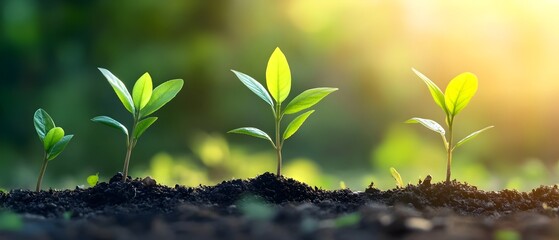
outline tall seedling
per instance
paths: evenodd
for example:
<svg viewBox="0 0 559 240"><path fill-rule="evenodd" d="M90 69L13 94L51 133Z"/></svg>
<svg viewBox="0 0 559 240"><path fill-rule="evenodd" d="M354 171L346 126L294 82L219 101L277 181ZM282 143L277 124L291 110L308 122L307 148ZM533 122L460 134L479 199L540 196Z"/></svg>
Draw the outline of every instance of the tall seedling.
<svg viewBox="0 0 559 240"><path fill-rule="evenodd" d="M43 162L38 178L36 187L36 191L39 192L41 188L41 184L47 167L48 162L54 159L62 152L73 137L73 135L65 135L64 130L60 127L56 127L54 121L47 112L42 109L38 109L34 115L34 126L39 137L43 144L44 153Z"/></svg>
<svg viewBox="0 0 559 240"><path fill-rule="evenodd" d="M272 110L274 118L275 134L274 140L262 130L252 127L245 127L239 128L229 131L229 133L245 134L251 136L267 140L275 148L277 155L277 176L281 176L282 158L282 149L284 141L296 133L309 116L315 111L313 110L306 111L295 118L288 125L285 131L281 135L281 121L285 114L294 114L311 107L320 101L329 94L339 89L336 88L315 88L306 90L297 96L282 110L282 104L289 94L291 89L291 74L289 66L285 56L279 48L276 48L269 59L266 71L266 82L268 91L257 81L251 77L243 73L233 70L232 71L240 80L247 87L270 106Z"/></svg>
<svg viewBox="0 0 559 240"><path fill-rule="evenodd" d="M446 116L445 121L447 125L449 135L447 139L445 130L440 124L433 120L414 117L406 121L408 123L419 123L429 129L440 134L447 152L447 166L446 183L450 183L451 171L452 155L455 148L460 146L475 137L482 132L493 127L493 125L474 132L464 138L453 145L453 129L455 117L460 111L464 109L475 94L478 87L478 82L477 78L474 74L467 72L460 74L450 81L446 89L444 94L437 85L424 75L418 71L412 68L412 69L424 82L427 86L436 104L444 111Z"/></svg>
<svg viewBox="0 0 559 240"><path fill-rule="evenodd" d="M106 116L97 116L90 120L101 123L119 130L126 135L126 142L127 150L123 170L123 177L122 181L125 182L128 175L128 167L132 151L141 135L159 118L155 117L147 117L162 107L176 96L183 86L183 79L170 80L163 83L154 89L152 89L152 81L151 76L147 72L138 79L135 84L131 95L122 81L106 69L98 68L105 77L126 109L132 114L133 122L130 133L124 125L110 117Z"/></svg>

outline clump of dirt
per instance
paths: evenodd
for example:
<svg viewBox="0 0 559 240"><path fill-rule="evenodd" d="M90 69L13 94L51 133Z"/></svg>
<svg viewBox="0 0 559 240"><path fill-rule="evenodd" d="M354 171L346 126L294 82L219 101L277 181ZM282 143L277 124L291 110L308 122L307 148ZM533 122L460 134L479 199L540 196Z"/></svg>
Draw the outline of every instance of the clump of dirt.
<svg viewBox="0 0 559 240"><path fill-rule="evenodd" d="M384 191L374 188L373 184L362 192L347 189L330 191L310 186L292 179L266 173L251 179L225 181L214 186L187 187L176 185L172 187L158 185L155 179L143 178L122 180L122 174L117 174L107 183L103 182L92 188L68 190L52 190L37 192L25 190L13 190L8 193L0 193L0 208L16 213L24 223L16 230L2 230L2 220L0 216L0 239L173 239L177 238L200 239L398 239L452 239L456 238L487 239L501 236L533 238L557 238L559 226L557 215L559 203L559 189L555 186L542 186L527 193L510 190L495 192L486 192L464 183L453 181L449 184L441 183L431 183L429 178L415 185Z"/></svg>

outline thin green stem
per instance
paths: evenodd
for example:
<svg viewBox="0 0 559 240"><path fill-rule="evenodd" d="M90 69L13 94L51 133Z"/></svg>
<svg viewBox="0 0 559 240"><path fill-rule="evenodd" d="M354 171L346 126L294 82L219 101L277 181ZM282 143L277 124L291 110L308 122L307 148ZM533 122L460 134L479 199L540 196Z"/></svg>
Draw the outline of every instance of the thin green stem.
<svg viewBox="0 0 559 240"><path fill-rule="evenodd" d="M47 166L48 162L47 155L45 151L44 157L44 161L41 168L37 183L36 187L36 191L39 192L41 189L42 180L46 171Z"/></svg>
<svg viewBox="0 0 559 240"><path fill-rule="evenodd" d="M281 107L281 105L280 104L276 104L275 119L275 146L277 154L277 161L278 159L277 166L277 171L276 173L277 177L281 177L282 159L282 155L281 151L282 149L282 145L280 133L281 121L282 115L280 111Z"/></svg>
<svg viewBox="0 0 559 240"><path fill-rule="evenodd" d="M447 166L446 183L448 184L450 183L451 173L451 165L452 161L453 145L452 147L453 141L453 118L450 118L448 122L449 131L449 135L447 149Z"/></svg>
<svg viewBox="0 0 559 240"><path fill-rule="evenodd" d="M139 120L139 113L138 113L134 115L134 122L132 126L132 128L127 139L127 151L124 164L123 171L123 177L122 182L126 182L126 180L128 176L128 169L132 151L135 146L137 139L134 138L134 131Z"/></svg>

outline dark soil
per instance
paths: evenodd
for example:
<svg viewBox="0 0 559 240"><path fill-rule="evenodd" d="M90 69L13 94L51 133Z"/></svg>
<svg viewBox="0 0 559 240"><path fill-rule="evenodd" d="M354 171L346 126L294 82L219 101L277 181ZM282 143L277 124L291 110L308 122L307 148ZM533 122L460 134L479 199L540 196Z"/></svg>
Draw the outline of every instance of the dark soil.
<svg viewBox="0 0 559 240"><path fill-rule="evenodd" d="M121 181L122 175L115 175L109 183L100 183L92 188L83 189L42 191L38 193L26 190L13 190L8 193L0 193L0 207L8 211L18 213L23 224L12 230L0 230L0 239L268 239L501 239L559 239L558 209L559 205L559 190L557 186L549 187L543 186L526 193L508 190L496 192L486 192L469 185L454 181L449 184L440 183L432 184L428 180L404 188L382 191L371 186L361 193L347 190L326 191L294 180L266 173L253 179L225 181L215 186L201 186L193 189L178 185L171 187L158 185L150 178ZM0 228L6 228L5 224L0 216Z"/></svg>

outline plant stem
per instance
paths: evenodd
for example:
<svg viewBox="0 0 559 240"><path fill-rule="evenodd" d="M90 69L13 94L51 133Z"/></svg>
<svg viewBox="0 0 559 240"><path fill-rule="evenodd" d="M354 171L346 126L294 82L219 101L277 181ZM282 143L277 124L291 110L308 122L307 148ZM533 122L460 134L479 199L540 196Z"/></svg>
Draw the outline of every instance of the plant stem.
<svg viewBox="0 0 559 240"><path fill-rule="evenodd" d="M134 138L134 131L138 122L138 118L139 112L138 113L134 115L134 122L132 126L132 130L127 139L127 151L124 164L123 171L123 177L122 182L126 182L126 180L128 176L128 168L131 155L132 151L135 146L137 139Z"/></svg>
<svg viewBox="0 0 559 240"><path fill-rule="evenodd" d="M280 104L276 104L275 125L275 135L277 158L278 159L277 166L277 174L276 172L277 177L281 177L282 160L282 156L281 152L282 148L282 144L280 136L280 130L281 124L280 126L282 115L280 111L281 107L281 105Z"/></svg>
<svg viewBox="0 0 559 240"><path fill-rule="evenodd" d="M45 151L44 157L44 161L41 168L37 183L36 188L36 192L39 192L41 189L42 180L44 176L48 162L47 156Z"/></svg>
<svg viewBox="0 0 559 240"><path fill-rule="evenodd" d="M126 181L128 174L128 169L129 161L131 156L132 148L133 150L133 146L131 142L131 140L129 144L128 143L127 151L124 164L123 171L123 177L122 182L126 182Z"/></svg>
<svg viewBox="0 0 559 240"><path fill-rule="evenodd" d="M447 151L447 169L446 180L446 184L450 184L451 172L452 155L453 149L453 118L452 118L448 121L449 129L449 135Z"/></svg>

